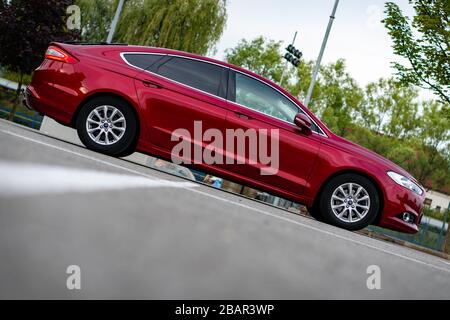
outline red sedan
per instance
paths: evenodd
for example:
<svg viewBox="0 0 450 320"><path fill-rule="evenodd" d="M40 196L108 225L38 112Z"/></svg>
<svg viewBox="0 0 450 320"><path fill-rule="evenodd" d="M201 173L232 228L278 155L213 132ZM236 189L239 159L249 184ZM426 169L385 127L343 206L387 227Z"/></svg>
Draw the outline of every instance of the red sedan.
<svg viewBox="0 0 450 320"><path fill-rule="evenodd" d="M122 45L77 45L53 43L46 52L44 61L34 72L31 84L27 87L25 103L30 107L66 125L77 129L80 138L87 148L117 157L125 156L137 151L181 163L185 163L206 172L305 204L316 219L350 230L357 230L373 224L409 233L417 233L425 194L423 187L406 171L384 158L364 148L335 135L298 100L278 85L251 72L226 63L188 53L165 49ZM257 148L264 149L265 153L254 154Z"/></svg>

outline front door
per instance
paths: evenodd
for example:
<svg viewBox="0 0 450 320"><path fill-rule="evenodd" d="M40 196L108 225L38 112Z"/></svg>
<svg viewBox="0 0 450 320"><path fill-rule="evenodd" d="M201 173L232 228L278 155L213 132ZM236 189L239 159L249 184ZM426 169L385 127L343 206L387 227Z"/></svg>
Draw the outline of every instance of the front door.
<svg viewBox="0 0 450 320"><path fill-rule="evenodd" d="M320 148L322 136L315 132L307 134L302 132L293 122L295 115L302 111L299 107L279 91L259 80L239 72L230 71L229 96L230 111L227 115L226 128L236 131L240 129L246 133L245 148L246 146L245 164L239 164L238 159L242 154L233 154L235 161L231 170L258 182L283 191L298 195L302 193L304 186L308 184L308 180ZM268 149L276 153L268 156L273 162L265 165L260 161L255 164L249 157L251 148L250 141L255 135L251 133L256 131L257 147L261 148L264 138L268 143ZM259 159L265 154L269 155L269 151L258 149ZM274 138L278 132L278 147L273 148ZM265 129L271 138L266 138ZM275 170L270 175L270 167Z"/></svg>

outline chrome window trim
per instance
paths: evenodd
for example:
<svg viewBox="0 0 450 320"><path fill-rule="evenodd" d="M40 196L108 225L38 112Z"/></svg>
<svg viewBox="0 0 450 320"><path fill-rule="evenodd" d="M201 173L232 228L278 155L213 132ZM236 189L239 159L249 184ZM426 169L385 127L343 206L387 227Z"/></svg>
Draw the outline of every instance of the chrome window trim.
<svg viewBox="0 0 450 320"><path fill-rule="evenodd" d="M229 67L222 64L216 63L211 61L199 59L194 57L182 56L184 55L170 54L171 53L167 54L169 56L182 58L199 61L200 62L207 63L218 66L224 68L230 69Z"/></svg>
<svg viewBox="0 0 450 320"><path fill-rule="evenodd" d="M211 64L240 73L246 76L250 77L275 90L287 99L296 107L300 110L319 128L320 132L312 131L314 133L328 138L328 136L318 124L315 120L311 118L309 114L300 106L278 89L267 83L251 75L236 69L217 63L213 62L192 57L174 54L168 54L152 52L121 52L120 55L123 61L127 64L132 67L149 73L153 75L167 80L172 82L189 88L208 95L219 99L223 101L226 101L259 113L284 122L289 124L292 126L296 126L293 122L287 121L262 112L241 104L210 93L177 81L139 67L133 65L128 62L124 56L124 55L129 54L156 55L176 57L194 60L205 63Z"/></svg>

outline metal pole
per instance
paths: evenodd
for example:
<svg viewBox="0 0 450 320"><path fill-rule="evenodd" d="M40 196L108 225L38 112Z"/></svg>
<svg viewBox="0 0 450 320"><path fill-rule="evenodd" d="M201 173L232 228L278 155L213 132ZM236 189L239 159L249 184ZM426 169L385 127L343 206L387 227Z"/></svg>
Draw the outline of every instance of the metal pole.
<svg viewBox="0 0 450 320"><path fill-rule="evenodd" d="M338 4L340 0L335 0L335 2L326 31L322 44L318 58L316 62L316 63L311 81L307 94L306 98L304 102L305 106L309 106L308 105L310 101L313 90L318 72L320 67L321 62L324 51L333 22Z"/></svg>
<svg viewBox="0 0 450 320"><path fill-rule="evenodd" d="M106 42L109 43L111 43L113 39L116 28L122 11L124 3L125 0L119 0L119 3L117 8L113 19L111 25Z"/></svg>
<svg viewBox="0 0 450 320"><path fill-rule="evenodd" d="M286 61L286 68L284 68L281 76L280 82L280 86L282 86L282 82L285 74L286 69L289 67L289 62ZM297 30L294 35L293 42L292 40L292 45L294 45L296 38L297 34Z"/></svg>
<svg viewBox="0 0 450 320"><path fill-rule="evenodd" d="M444 214L444 220L441 229L439 233L438 243L440 244L440 247L442 247L443 242L445 242L445 234L446 236L445 230L445 226L447 218L447 215L449 210L447 209ZM443 236L444 237L444 241L443 240L441 244L441 236ZM450 229L450 227L447 228Z"/></svg>

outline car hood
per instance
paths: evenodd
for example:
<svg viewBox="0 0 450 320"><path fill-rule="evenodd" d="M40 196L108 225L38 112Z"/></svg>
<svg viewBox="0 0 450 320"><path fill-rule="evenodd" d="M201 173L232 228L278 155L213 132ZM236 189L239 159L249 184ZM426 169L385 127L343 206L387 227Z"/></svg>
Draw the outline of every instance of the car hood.
<svg viewBox="0 0 450 320"><path fill-rule="evenodd" d="M366 158L368 161L377 162L378 165L383 166L386 171L391 170L403 175L413 181L417 184L423 189L422 185L408 172L398 165L393 162L374 152L350 141L337 135L333 135L332 138L341 148L352 154L356 154L361 157Z"/></svg>

